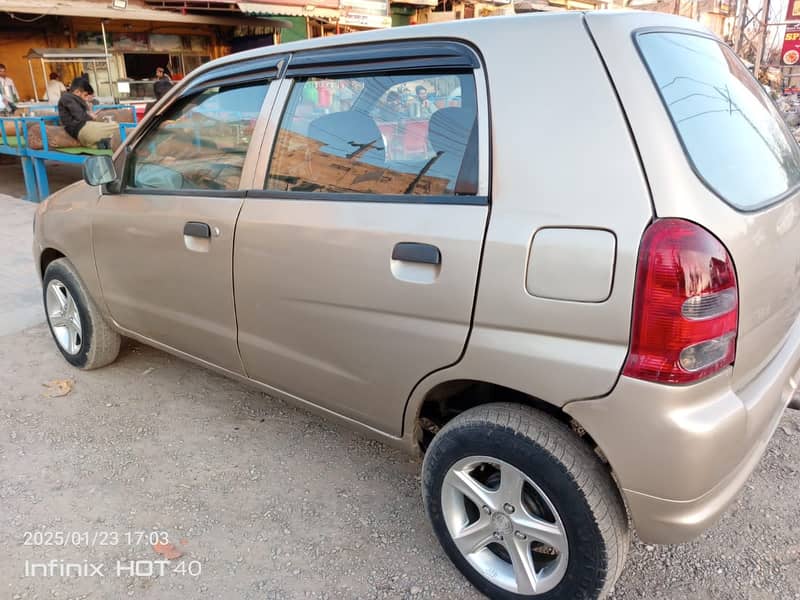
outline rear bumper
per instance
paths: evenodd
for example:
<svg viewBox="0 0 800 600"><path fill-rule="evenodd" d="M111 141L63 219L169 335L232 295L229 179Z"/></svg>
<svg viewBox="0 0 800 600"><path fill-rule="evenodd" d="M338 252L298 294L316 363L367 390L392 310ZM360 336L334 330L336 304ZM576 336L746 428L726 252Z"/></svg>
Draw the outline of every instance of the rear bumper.
<svg viewBox="0 0 800 600"><path fill-rule="evenodd" d="M643 541L655 543L677 543L690 540L715 523L734 499L763 455L786 407L792 399L800 382L800 322L798 318L791 329L782 348L761 373L743 388L735 391L731 389L731 372L727 371L699 384L683 387L659 385L622 377L612 393L601 399L570 403L565 408L592 436L608 459L620 484L637 531Z"/></svg>

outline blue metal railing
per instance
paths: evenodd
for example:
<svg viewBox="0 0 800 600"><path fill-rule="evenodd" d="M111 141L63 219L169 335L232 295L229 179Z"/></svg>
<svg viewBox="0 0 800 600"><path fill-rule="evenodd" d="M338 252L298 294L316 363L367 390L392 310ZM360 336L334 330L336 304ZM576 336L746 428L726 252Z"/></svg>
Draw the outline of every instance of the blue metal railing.
<svg viewBox="0 0 800 600"><path fill-rule="evenodd" d="M56 114L42 116L25 116L0 117L0 153L20 157L26 189L26 199L37 203L50 195L49 182L45 161L51 161L65 163L81 164L86 160L87 155L66 153L56 148L51 148L47 133L47 125L59 124L59 118ZM133 123L119 123L121 140L125 140L129 131L137 126L136 108L131 105L100 105L92 108L96 110L111 109L129 109L132 114ZM29 142L30 127L38 127L41 134L42 149L31 149ZM7 123L13 124L13 136L6 131ZM38 111L49 107L37 107Z"/></svg>

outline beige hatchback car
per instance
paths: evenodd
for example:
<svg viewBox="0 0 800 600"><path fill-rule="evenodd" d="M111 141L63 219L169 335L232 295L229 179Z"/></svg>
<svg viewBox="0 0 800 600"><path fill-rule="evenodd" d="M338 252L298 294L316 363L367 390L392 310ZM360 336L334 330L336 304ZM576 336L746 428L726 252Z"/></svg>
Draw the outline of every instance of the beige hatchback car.
<svg viewBox="0 0 800 600"><path fill-rule="evenodd" d="M84 370L106 365L117 357L121 335L134 338L341 421L403 449L424 453L422 494L432 526L449 558L489 598L594 598L606 595L624 567L631 522L646 543L677 543L693 538L716 521L755 467L798 385L800 358L800 151L764 91L729 49L692 21L651 13L595 13L483 19L335 37L250 51L220 59L196 70L161 100L113 158L89 158L83 181L52 195L36 213L34 252L51 332L66 361Z"/></svg>

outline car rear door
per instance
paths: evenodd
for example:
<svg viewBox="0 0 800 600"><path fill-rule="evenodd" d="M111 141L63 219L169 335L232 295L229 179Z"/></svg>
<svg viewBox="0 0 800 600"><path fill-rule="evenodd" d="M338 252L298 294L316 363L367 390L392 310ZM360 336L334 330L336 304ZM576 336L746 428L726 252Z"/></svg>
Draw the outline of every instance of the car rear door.
<svg viewBox="0 0 800 600"><path fill-rule="evenodd" d="M265 141L252 192L248 193L237 226L234 260L234 281L241 356L248 376L277 390L354 419L389 434L400 435L405 402L414 385L428 373L458 361L469 333L484 233L488 216L488 121L485 86L478 58L465 46L451 41L362 45L294 54L281 89ZM422 117L412 108L414 88L425 85L439 102L432 116ZM460 85L464 101L447 103L447 95Z"/></svg>
<svg viewBox="0 0 800 600"><path fill-rule="evenodd" d="M237 347L232 274L233 244L236 221L245 195L245 183L251 180L269 110L277 90L270 82L277 76L279 56L219 68L194 78L160 113L144 124L145 128L118 157L122 180L102 193L94 210L92 231L95 259L105 301L114 319L123 329L234 372L243 373ZM259 143L250 144L254 135Z"/></svg>
<svg viewBox="0 0 800 600"><path fill-rule="evenodd" d="M799 328L800 300L800 150L769 97L731 50L700 26L688 20L642 13L609 17L591 13L585 16L619 93L638 144L651 187L657 216L689 219L707 228L725 244L735 264L739 295L739 324L732 384L735 390L745 389L779 351L792 330ZM767 411L752 420L754 426L767 416Z"/></svg>

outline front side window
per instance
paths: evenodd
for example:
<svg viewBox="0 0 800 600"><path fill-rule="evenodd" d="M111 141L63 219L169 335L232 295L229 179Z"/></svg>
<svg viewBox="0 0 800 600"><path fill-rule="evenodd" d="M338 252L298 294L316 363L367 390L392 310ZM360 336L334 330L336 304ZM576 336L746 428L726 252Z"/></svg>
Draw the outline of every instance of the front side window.
<svg viewBox="0 0 800 600"><path fill-rule="evenodd" d="M354 78L308 78L295 81L278 132L266 182L266 189L278 191L361 194L447 196L458 194L474 194L475 190L462 182L477 180L477 105L474 78L471 72L422 75L379 75Z"/></svg>
<svg viewBox="0 0 800 600"><path fill-rule="evenodd" d="M744 210L756 209L800 184L800 151L784 125L774 105L757 82L730 49L714 39L691 34L658 32L638 35L638 45L695 170L710 188L731 205Z"/></svg>
<svg viewBox="0 0 800 600"><path fill-rule="evenodd" d="M195 95L180 100L162 118L156 127L145 135L132 151L129 164L128 188L167 191L192 190L238 190L243 165L257 119L267 91L267 83L263 82L256 85L209 88Z"/></svg>

